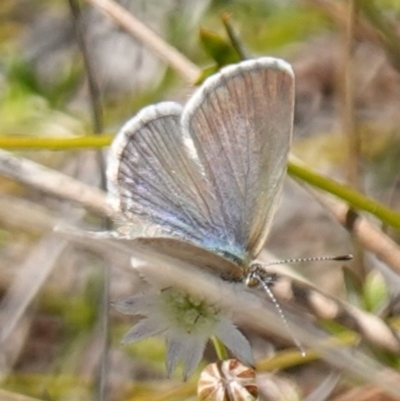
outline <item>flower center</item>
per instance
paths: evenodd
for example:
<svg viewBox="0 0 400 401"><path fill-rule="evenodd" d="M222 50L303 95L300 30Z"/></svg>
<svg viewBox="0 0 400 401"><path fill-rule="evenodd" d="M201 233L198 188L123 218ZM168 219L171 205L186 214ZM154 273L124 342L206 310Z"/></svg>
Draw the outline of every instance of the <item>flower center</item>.
<svg viewBox="0 0 400 401"><path fill-rule="evenodd" d="M163 303L163 309L166 318L170 321L173 326L178 328L189 334L205 332L208 336L219 319L219 311L213 306L211 306L202 300L196 299L186 293L170 288L162 291L161 296Z"/></svg>

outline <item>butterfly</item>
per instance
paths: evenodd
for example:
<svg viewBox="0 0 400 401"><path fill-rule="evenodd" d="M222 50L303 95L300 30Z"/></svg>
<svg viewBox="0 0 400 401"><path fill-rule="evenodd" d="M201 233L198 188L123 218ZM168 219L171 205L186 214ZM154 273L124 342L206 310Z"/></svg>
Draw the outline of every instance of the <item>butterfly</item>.
<svg viewBox="0 0 400 401"><path fill-rule="evenodd" d="M118 216L129 225L124 235L138 240L161 253L192 264L228 280L243 281L249 285L255 285L265 277L256 260L265 243L283 184L293 128L294 100L294 76L291 66L281 59L263 57L228 66L206 80L183 107L175 102L164 102L146 107L124 125L111 145L107 174L109 199Z"/></svg>

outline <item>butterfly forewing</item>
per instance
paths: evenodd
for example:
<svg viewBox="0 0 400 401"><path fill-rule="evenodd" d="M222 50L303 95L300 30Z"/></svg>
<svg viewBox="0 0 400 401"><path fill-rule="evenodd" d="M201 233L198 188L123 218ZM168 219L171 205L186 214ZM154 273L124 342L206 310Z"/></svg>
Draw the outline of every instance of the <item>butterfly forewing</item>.
<svg viewBox="0 0 400 401"><path fill-rule="evenodd" d="M293 120L294 86L292 68L284 61L268 58L261 58L244 62L224 69L218 74L209 79L199 91L194 95L185 108L182 119L184 132L192 137L203 172L209 183L208 187L207 201L213 208L218 207L225 233L224 244L220 244L227 251L236 254L247 254L251 257L256 256L263 246L275 207L285 171L291 136Z"/></svg>
<svg viewBox="0 0 400 401"><path fill-rule="evenodd" d="M109 166L107 171L109 195L115 209L119 211L130 221L152 224L161 228L161 233L172 235L200 243L202 238L209 230L207 216L202 203L201 192L198 187L201 179L196 163L195 157L189 158L188 153L180 125L181 108L178 104L168 102L144 108L140 113L125 124L111 146Z"/></svg>

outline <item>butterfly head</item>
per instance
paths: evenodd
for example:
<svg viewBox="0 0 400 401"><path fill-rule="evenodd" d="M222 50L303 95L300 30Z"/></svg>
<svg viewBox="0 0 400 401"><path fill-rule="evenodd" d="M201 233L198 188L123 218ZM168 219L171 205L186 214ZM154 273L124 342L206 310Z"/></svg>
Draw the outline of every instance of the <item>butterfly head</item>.
<svg viewBox="0 0 400 401"><path fill-rule="evenodd" d="M273 273L269 273L265 271L262 264L256 262L252 262L244 276L244 280L245 285L251 288L257 287L257 286L261 285L264 287L266 286L271 287L277 279L277 275Z"/></svg>

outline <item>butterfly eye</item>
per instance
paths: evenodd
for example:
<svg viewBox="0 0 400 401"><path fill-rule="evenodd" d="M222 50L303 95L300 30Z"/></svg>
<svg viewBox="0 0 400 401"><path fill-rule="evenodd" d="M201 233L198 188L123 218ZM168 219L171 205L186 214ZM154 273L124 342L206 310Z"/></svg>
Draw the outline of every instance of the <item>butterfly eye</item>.
<svg viewBox="0 0 400 401"><path fill-rule="evenodd" d="M244 281L246 286L251 287L249 288L255 287L259 285L260 281L259 275L254 271L251 271L246 277Z"/></svg>

